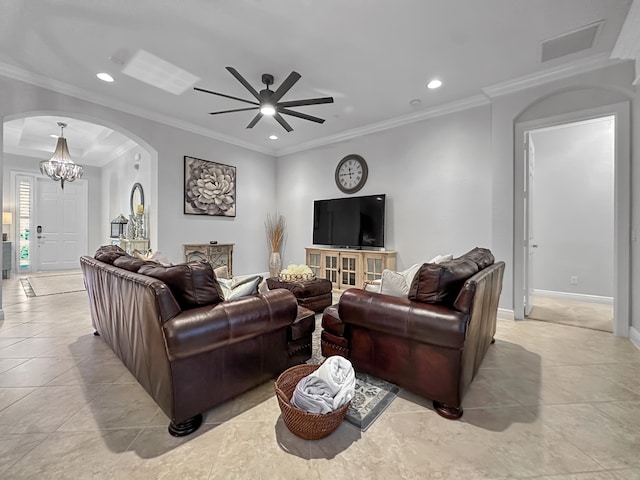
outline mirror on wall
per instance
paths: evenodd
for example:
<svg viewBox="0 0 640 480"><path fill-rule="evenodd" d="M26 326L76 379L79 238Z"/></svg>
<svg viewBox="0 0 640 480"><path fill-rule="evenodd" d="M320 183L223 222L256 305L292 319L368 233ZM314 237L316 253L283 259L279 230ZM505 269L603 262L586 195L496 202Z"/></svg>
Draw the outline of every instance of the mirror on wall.
<svg viewBox="0 0 640 480"><path fill-rule="evenodd" d="M145 202L144 197L144 192L141 183L135 183L131 189L130 200L130 208L132 216L138 213L144 213Z"/></svg>

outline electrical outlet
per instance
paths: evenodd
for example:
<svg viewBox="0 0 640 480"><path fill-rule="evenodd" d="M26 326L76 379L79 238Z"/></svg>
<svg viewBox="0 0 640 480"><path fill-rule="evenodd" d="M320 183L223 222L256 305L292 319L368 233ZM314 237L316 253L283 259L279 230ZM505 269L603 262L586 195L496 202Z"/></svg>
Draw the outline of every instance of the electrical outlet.
<svg viewBox="0 0 640 480"><path fill-rule="evenodd" d="M576 276L572 276L570 280L570 284L573 285L577 285L578 283L578 277Z"/></svg>

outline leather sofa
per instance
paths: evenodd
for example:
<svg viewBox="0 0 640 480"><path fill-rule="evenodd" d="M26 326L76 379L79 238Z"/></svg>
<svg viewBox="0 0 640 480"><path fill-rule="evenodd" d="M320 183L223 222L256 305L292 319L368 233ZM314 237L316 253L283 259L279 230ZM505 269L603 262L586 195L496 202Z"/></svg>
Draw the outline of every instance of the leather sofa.
<svg viewBox="0 0 640 480"><path fill-rule="evenodd" d="M247 296L231 301L223 301L212 267L204 261L165 267L129 256L118 247L107 246L98 250L95 257L81 256L81 266L90 303L91 316L95 329L170 419L169 432L175 436L188 435L200 426L203 412L278 375L290 366L304 362L311 357L311 338L315 325L313 312L298 306L295 296L287 290L278 290Z"/></svg>
<svg viewBox="0 0 640 480"><path fill-rule="evenodd" d="M399 297L350 288L341 297L338 304L324 310L322 322L321 344L323 356L343 355L351 361L355 369L384 379L432 400L436 411L445 418L456 419L463 415L462 397L478 370L495 334L498 303L501 292L505 263L495 261L489 250L477 248L460 257L440 264L423 264L414 277L407 297Z"/></svg>

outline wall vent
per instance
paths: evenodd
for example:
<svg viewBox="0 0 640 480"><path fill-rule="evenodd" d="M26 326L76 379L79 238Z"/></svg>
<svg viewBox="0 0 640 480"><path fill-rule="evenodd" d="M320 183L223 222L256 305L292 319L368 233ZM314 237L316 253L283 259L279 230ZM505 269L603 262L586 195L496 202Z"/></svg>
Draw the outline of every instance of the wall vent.
<svg viewBox="0 0 640 480"><path fill-rule="evenodd" d="M546 62L591 48L594 44L596 36L603 21L600 21L593 24L588 25L564 34L545 40L541 44L541 63Z"/></svg>

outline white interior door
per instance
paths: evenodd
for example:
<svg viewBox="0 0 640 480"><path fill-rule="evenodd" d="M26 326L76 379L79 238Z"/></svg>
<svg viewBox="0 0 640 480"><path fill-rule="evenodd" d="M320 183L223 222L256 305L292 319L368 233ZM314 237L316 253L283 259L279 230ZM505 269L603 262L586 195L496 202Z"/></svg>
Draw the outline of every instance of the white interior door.
<svg viewBox="0 0 640 480"><path fill-rule="evenodd" d="M533 267L534 263L533 258L537 245L534 238L533 219L534 178L535 174L535 149L529 132L525 132L525 179L524 177L525 188L524 202L525 208L525 227L524 250L525 267L524 290L524 315L527 316L531 313L533 300Z"/></svg>
<svg viewBox="0 0 640 480"><path fill-rule="evenodd" d="M87 236L87 220L86 216L87 194L86 182L79 181L72 183L66 183L63 191L59 183L46 178L38 178L36 183L35 218L36 271L62 270L79 269L79 257L86 252Z"/></svg>

